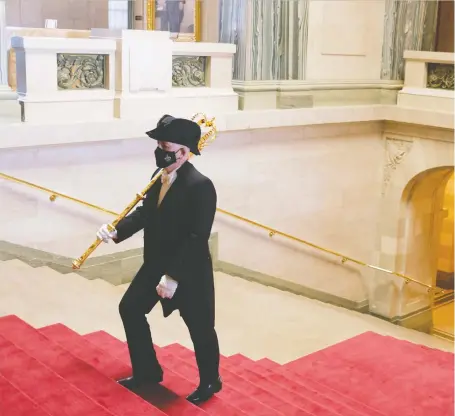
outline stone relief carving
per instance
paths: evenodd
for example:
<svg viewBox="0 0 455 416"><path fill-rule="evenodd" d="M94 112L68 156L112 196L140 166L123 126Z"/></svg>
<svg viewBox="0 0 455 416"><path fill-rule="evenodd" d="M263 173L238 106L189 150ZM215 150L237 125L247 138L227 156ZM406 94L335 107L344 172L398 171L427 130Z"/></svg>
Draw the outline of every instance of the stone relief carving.
<svg viewBox="0 0 455 416"><path fill-rule="evenodd" d="M174 56L172 64L172 87L203 87L207 84L205 80L206 74L206 63L207 57L203 56L196 57L194 56Z"/></svg>
<svg viewBox="0 0 455 416"><path fill-rule="evenodd" d="M106 69L107 55L72 54L59 53L57 56L57 82L60 89L70 90L75 89L85 89L106 88Z"/></svg>
<svg viewBox="0 0 455 416"><path fill-rule="evenodd" d="M412 148L412 141L409 141L391 138L386 138L386 161L385 165L383 169L384 173L383 180L382 195L385 195L387 189L392 177L392 174L403 161Z"/></svg>
<svg viewBox="0 0 455 416"><path fill-rule="evenodd" d="M428 63L427 87L430 88L443 89L454 90L454 66L446 64Z"/></svg>

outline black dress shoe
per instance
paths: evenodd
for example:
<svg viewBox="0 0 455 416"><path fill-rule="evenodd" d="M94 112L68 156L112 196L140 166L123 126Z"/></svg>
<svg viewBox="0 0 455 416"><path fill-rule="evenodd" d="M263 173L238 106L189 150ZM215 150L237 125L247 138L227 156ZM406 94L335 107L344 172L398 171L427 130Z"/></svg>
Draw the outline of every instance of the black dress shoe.
<svg viewBox="0 0 455 416"><path fill-rule="evenodd" d="M119 380L118 383L124 387L130 390L134 390L148 385L161 383L163 380L163 374L161 373L153 377L141 379L138 379L134 377L130 377Z"/></svg>
<svg viewBox="0 0 455 416"><path fill-rule="evenodd" d="M221 377L217 377L219 378L214 382L209 384L201 385L191 394L187 398L188 401L196 405L200 404L208 400L216 393L222 390L222 381Z"/></svg>

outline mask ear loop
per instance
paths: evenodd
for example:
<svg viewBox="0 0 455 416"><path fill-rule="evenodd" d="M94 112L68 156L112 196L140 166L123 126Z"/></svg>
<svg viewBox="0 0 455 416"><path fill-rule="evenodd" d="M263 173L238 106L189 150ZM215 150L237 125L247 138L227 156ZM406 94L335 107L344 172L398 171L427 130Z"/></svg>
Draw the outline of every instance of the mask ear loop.
<svg viewBox="0 0 455 416"><path fill-rule="evenodd" d="M181 156L183 156L183 152L184 148L182 148L184 147L180 148L175 152L176 160L177 161L179 160L179 156L178 158L177 153L181 152Z"/></svg>

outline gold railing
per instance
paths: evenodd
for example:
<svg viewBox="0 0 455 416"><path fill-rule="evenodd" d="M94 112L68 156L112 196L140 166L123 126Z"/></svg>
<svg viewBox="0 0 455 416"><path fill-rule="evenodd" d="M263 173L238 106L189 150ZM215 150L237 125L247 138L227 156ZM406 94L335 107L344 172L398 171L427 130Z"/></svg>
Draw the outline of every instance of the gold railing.
<svg viewBox="0 0 455 416"><path fill-rule="evenodd" d="M428 292L441 293L445 293L444 290L421 282L403 274L372 265L337 252L320 246L289 234L280 231L265 225L217 207L217 211L230 217L264 230L268 232L270 237L277 235L302 244L320 251L334 256L340 258L342 264L349 262L371 269L378 271L404 279L406 284L411 282L426 288ZM0 178L15 182L50 194L50 201L55 201L58 197L63 198L110 215L118 216L118 213L59 192L50 189L6 174L0 173Z"/></svg>

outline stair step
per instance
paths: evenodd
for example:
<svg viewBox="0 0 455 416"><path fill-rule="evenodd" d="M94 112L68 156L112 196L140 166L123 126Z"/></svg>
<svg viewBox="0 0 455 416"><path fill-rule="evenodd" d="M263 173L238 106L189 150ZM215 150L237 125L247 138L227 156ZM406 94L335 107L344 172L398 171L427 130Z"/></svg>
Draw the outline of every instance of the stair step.
<svg viewBox="0 0 455 416"><path fill-rule="evenodd" d="M448 368L445 353L440 354L443 358L438 362L423 354L419 346L413 346L393 338L389 338L371 332L367 332L357 337L294 361L284 366L284 368L321 384L346 396L358 398L369 408L375 409L377 413L389 416L411 416L441 415L441 403L452 403L447 408L448 414L453 411L453 393L447 393L449 389L453 392L453 375L451 376L450 387L444 382L437 380L447 380ZM424 383L412 384L412 395L422 398L418 406L409 406L409 400L403 400L409 393L409 380L418 380L424 377ZM428 389L428 384L432 386L431 393ZM399 364L396 357L400 357ZM397 379L401 380L398 384Z"/></svg>
<svg viewBox="0 0 455 416"><path fill-rule="evenodd" d="M289 371L279 369L271 370L261 366L254 362L251 364L246 364L242 367L266 378L272 382L280 385L293 394L309 398L314 401L332 411L344 416L382 416L381 414L369 408L361 403L348 399L348 398L309 379L296 374L294 375Z"/></svg>
<svg viewBox="0 0 455 416"><path fill-rule="evenodd" d="M0 415L11 416L49 416L50 414L45 411L23 393L7 381L4 377L0 375Z"/></svg>
<svg viewBox="0 0 455 416"><path fill-rule="evenodd" d="M254 361L240 354L236 354L226 359L225 366L235 371L238 367L242 367L266 378L274 383L278 384L298 395L313 399L317 397L317 402L327 408L342 415L353 416L383 416L379 413L361 403L351 399L307 377L303 377L283 368L278 364L266 358L256 361Z"/></svg>
<svg viewBox="0 0 455 416"><path fill-rule="evenodd" d="M176 343L172 343L162 348L164 352L165 351L173 355L174 355L183 360L195 360L195 355L194 351L181 345ZM240 354L233 355L235 356L228 357L221 355L220 358L220 366L221 366L229 370L231 366L235 365L231 361L232 358L239 360L241 356L242 357L247 358Z"/></svg>
<svg viewBox="0 0 455 416"><path fill-rule="evenodd" d="M106 354L95 354L88 341L76 332L62 324L55 324L38 329L38 331L53 342L59 345L76 357L84 361L111 379L121 379L131 376L131 370L130 366L124 364L112 357Z"/></svg>
<svg viewBox="0 0 455 416"><path fill-rule="evenodd" d="M253 396L234 389L229 383L224 382L223 390L215 396L224 400L243 412L248 415L262 416L283 415L284 413L279 412L267 406L258 399ZM166 363L163 367L171 369L182 376L191 381L194 386L197 384L198 372L196 367L168 353L164 352L165 348L157 349L157 354L161 362ZM114 338L103 331L101 331L83 336L103 349L104 347L121 360L125 362L129 361L128 349L126 344ZM205 409L209 409L211 401L200 406Z"/></svg>
<svg viewBox="0 0 455 416"><path fill-rule="evenodd" d="M78 416L82 415L101 416L112 416L112 413L94 401L77 388L62 378L45 365L29 355L9 340L2 335L0 335L0 374L13 384L13 385L32 400L46 412L52 416ZM0 334L9 334L9 332L1 328ZM18 369L26 369L26 371L18 371Z"/></svg>
<svg viewBox="0 0 455 416"><path fill-rule="evenodd" d="M286 395L286 399L283 398L283 393L280 386L272 386L263 377L257 378L253 381L244 376L240 376L234 369L228 369L224 363L229 362L229 358L225 358L221 360L221 368L224 369L223 376L224 380L232 383L232 385L239 388L243 386L244 391L253 396L258 397L261 402L278 411L280 411L287 415L290 414L298 414L305 415L312 414L316 415L333 416L338 414L326 410L317 406L313 406L310 402L304 402L298 398L295 398L290 395ZM163 348L162 350L178 357L190 363L194 362L194 352L178 344L172 344ZM237 354L235 358L244 360L247 358Z"/></svg>
<svg viewBox="0 0 455 416"><path fill-rule="evenodd" d="M258 359L257 363L266 368L271 369L277 369L281 368L281 365L272 360L271 360L267 358L264 358L259 360Z"/></svg>
<svg viewBox="0 0 455 416"><path fill-rule="evenodd" d="M424 345L416 344L407 340L399 340L396 338L389 336L384 336L374 333L370 333L376 336L378 341L380 340L383 345L387 345L387 349L390 348L394 351L398 351L407 349L409 351L414 351L418 350L426 355L426 359L430 360L434 363L437 362L442 365L446 365L452 368L454 365L454 359L455 357L453 353L432 348Z"/></svg>
<svg viewBox="0 0 455 416"><path fill-rule="evenodd" d="M36 330L15 316L0 317L0 334L17 348L21 348L24 354L28 354L29 358L38 361L48 368L55 377L60 376L63 382L70 383L81 392L90 398L93 404L93 410L78 410L78 416L85 414L92 415L114 415L123 416L127 414L132 416L141 415L164 415L161 411L150 405L98 371L87 363L77 358L60 346L52 342ZM60 402L60 412L68 406L72 409L75 407L70 400L67 404ZM52 389L51 394L55 394L54 386L55 380L47 385ZM58 394L64 401L69 400L65 393ZM34 380L38 389L43 389L42 385ZM27 368L23 363L15 368ZM29 380L29 377L24 377L22 373L22 380ZM21 390L30 396L22 387ZM30 380L35 379L30 374Z"/></svg>
<svg viewBox="0 0 455 416"><path fill-rule="evenodd" d="M120 361L106 351L100 348L70 329L62 325L43 328L40 331L67 350L82 360L91 364L97 370L106 376L117 380L131 375L131 367L127 364ZM189 394L189 387L194 389L174 374L168 373L166 377L165 381L159 385L150 392L146 399L151 402L156 404L163 412L169 415L179 415L183 413L194 415L204 414L200 409L180 397L182 388L187 388L184 393Z"/></svg>
<svg viewBox="0 0 455 416"><path fill-rule="evenodd" d="M382 416L380 413L359 402L350 399L343 395L316 382L312 381L305 383L304 378L284 369L278 364L268 359L263 359L256 362L240 354L236 354L223 360L223 367L240 375L238 370L239 366L245 366L248 370L253 371L260 375L265 376L276 384L284 384L283 387L290 389L296 393L301 395L302 391L306 392L305 398L312 398L315 396L322 396L320 401L311 405L317 404L312 411L318 415L331 410L335 414L351 416L357 415ZM172 344L163 348L163 351L168 351L182 358L189 359L194 358L194 352L178 344ZM325 409L319 409L322 400L325 404ZM326 397L329 389L331 398ZM270 372L270 367L278 373ZM243 374L243 378L248 378L248 374ZM300 384L295 383L295 380L290 379L298 379ZM282 397L290 395L288 393L283 393ZM273 391L274 386L270 384L270 387ZM275 383L278 379L282 383ZM315 390L315 386L318 386L318 390ZM270 374L274 374L273 378Z"/></svg>
<svg viewBox="0 0 455 416"><path fill-rule="evenodd" d="M74 308L84 302L84 315L91 312L97 320L111 321L114 314L118 315L117 309L113 307L112 298L108 299L100 297L97 293L91 293L90 282L78 275L76 281L74 276L64 275L46 267L33 268L17 260L13 260L9 262L0 263L0 272L9 273L8 279L2 279L0 283L2 290L2 304L6 302L8 313L15 313L34 325L41 326L55 322L57 317L63 316L71 322L72 326L89 326L92 322L79 318L78 314L74 314ZM18 292L23 294L28 302L17 302L16 296ZM5 264L14 265L15 274L13 275L10 268L2 269ZM59 296L55 296L55 292L59 292ZM40 310L40 314L36 314L36 310Z"/></svg>
<svg viewBox="0 0 455 416"><path fill-rule="evenodd" d="M265 376L243 367L238 367L232 370L234 373L256 385L261 387L270 392L277 395L282 399L310 413L322 416L332 416L336 415L347 416L359 416L359 414L351 409L347 412L343 407L334 405L330 406L327 406L328 403L320 400L318 402L314 401L315 395L300 395L277 383ZM308 393L312 393L309 390Z"/></svg>

